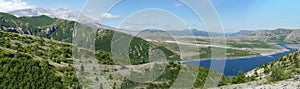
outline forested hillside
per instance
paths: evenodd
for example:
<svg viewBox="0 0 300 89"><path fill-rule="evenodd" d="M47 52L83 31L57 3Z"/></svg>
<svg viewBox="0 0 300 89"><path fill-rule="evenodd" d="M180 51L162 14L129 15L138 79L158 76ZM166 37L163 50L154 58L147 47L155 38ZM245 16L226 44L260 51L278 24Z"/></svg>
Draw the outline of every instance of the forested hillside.
<svg viewBox="0 0 300 89"><path fill-rule="evenodd" d="M75 74L75 68L72 67L72 60L70 59L71 55L71 46L68 44L36 37L27 36L11 33L0 31L0 71L0 81L1 85L0 86L2 89L11 88L41 88L50 89L55 88L59 89L76 88L81 88L81 87Z"/></svg>
<svg viewBox="0 0 300 89"><path fill-rule="evenodd" d="M257 79L266 79L270 82L274 82L291 78L295 76L300 74L300 68L299 63L300 65L300 61L299 54L300 56L300 51L297 51L290 54L280 58L272 62L261 66L248 73L249 76L253 76Z"/></svg>
<svg viewBox="0 0 300 89"><path fill-rule="evenodd" d="M85 26L88 30L93 28L86 25L85 25L72 21L65 20L53 18L51 18L47 16L41 15L43 16L27 17L15 17L15 16L3 13L0 13L0 30L17 33L43 37L46 38L71 43L72 41L72 36L74 28L77 25ZM97 29L99 30L96 37L95 44L95 49L107 52L111 52L111 41L115 32L126 36L134 37L133 38L130 45L130 57L132 61L132 64L141 64L149 62L148 58L148 54L149 50L155 49L159 49L164 51L165 52L167 57L169 61L173 60L174 61L179 60L179 56L173 52L163 46L155 45L144 40L140 38L131 36L124 33L118 32L112 30L104 29ZM110 64L112 64L112 60L111 59ZM105 63L108 64L110 63Z"/></svg>
<svg viewBox="0 0 300 89"><path fill-rule="evenodd" d="M12 15L7 14L3 13L0 13L0 30L4 30L6 31L18 33L31 35L43 37L47 38L61 41L66 42L71 42L72 40L72 29L74 26L76 22L72 21L65 20L53 18L48 17L43 15L44 16L30 17L20 17L18 18Z"/></svg>
<svg viewBox="0 0 300 89"><path fill-rule="evenodd" d="M246 73L243 73L242 76L244 77L240 77L243 82L237 83L233 83L233 85L230 85L222 86L214 89L234 89L232 88L239 89L249 88L254 89L293 89L299 87L299 77L300 73L299 69L300 69L299 63L300 65L300 61L299 54L300 56L300 51L298 50L287 55L279 58L267 64L263 65L260 66Z"/></svg>

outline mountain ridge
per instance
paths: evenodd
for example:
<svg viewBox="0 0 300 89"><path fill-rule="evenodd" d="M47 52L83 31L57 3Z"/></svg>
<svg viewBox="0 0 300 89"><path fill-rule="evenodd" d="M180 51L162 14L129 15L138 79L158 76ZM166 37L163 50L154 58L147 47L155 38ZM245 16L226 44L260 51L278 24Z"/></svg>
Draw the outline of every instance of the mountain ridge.
<svg viewBox="0 0 300 89"><path fill-rule="evenodd" d="M196 29L184 30L166 30L156 29L148 28L150 29L146 29L139 31L132 31L121 29L121 31L129 34L141 34L139 33L146 34L154 34L152 33L158 34L162 34L167 33L173 36L201 36L205 37L214 36L224 36L225 34L215 32L201 31Z"/></svg>
<svg viewBox="0 0 300 89"><path fill-rule="evenodd" d="M43 15L42 16L26 17L16 17L12 15L4 13L0 13L1 18L0 21L0 30L17 33L30 35L37 36L64 42L72 43L73 39L73 30L78 26L82 27L88 31L93 31L97 32L95 40L95 45L96 50L99 50L107 52L111 52L111 42L114 35L115 34L121 34L122 36L131 37L133 38L131 44L130 43L131 50L130 48L131 53L130 56L134 61L131 62L134 64L140 64L149 62L148 57L149 59L149 55L148 52L155 49L160 49L165 52L167 53L167 58L171 61L175 61L179 59L179 55L162 46L153 44L153 43L144 40L144 39L113 30L102 28L98 28L87 26L88 25L78 23L78 22L48 17ZM87 37L82 34L75 34L78 35L83 35L83 39Z"/></svg>
<svg viewBox="0 0 300 89"><path fill-rule="evenodd" d="M294 40L296 40L300 38L296 35L292 35L292 34L296 34L300 32L297 30L300 30L300 29L291 29L277 28L279 29L269 30L260 30L252 31L246 30L242 30L238 32L231 35L229 36L236 37L247 38L256 39L267 42L283 42L290 43Z"/></svg>

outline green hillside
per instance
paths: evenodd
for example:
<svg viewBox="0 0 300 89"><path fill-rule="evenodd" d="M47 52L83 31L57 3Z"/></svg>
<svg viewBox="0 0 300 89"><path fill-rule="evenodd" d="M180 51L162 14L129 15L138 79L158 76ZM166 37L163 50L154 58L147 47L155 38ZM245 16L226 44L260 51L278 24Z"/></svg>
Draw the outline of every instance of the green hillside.
<svg viewBox="0 0 300 89"><path fill-rule="evenodd" d="M271 89L275 88L292 89L300 86L298 81L300 72L299 70L300 68L299 63L300 65L300 57L299 59L300 51L298 50L296 51L289 54L279 58L269 63L260 66L246 73L239 73L239 75L232 79L228 78L223 80L232 80L233 82L230 84L235 84L233 85L224 84L228 86L225 86L219 87L216 89L237 89L250 88L248 87L255 88L262 88ZM238 83L234 82L238 79L240 81ZM221 85L225 83L221 82Z"/></svg>
<svg viewBox="0 0 300 89"><path fill-rule="evenodd" d="M72 21L64 20L60 19L52 18L42 15L43 16L27 17L20 17L18 18L14 16L8 14L2 13L0 13L0 30L4 30L5 31L31 35L43 37L50 39L66 42L72 42L72 36L75 25L75 24L79 25L84 26L88 29L92 29L92 28L82 24ZM148 57L148 51L154 49L160 49L165 52L168 59L168 60L172 61L179 60L179 56L165 47L155 45L137 37L133 37L133 39L130 45L130 53L131 63L134 64L141 64L149 62ZM128 36L133 36L127 34L114 31L110 30L105 30L100 32L99 32L95 41L96 49L97 50L99 50L107 52L111 52L111 44L110 44L114 33L119 33ZM104 64L113 64L112 60L105 60L108 61Z"/></svg>
<svg viewBox="0 0 300 89"><path fill-rule="evenodd" d="M149 51L156 49L158 49L162 50L165 54L168 60L171 61L178 61L179 59L179 55L176 54L172 51L162 46L153 44L154 43L150 43L138 37L134 37L133 36L118 32L110 30L104 30L97 34L97 37L95 43L96 47L95 48L96 50L100 50L108 52L112 51L111 50L111 43L114 34L122 34L120 35L125 36L129 38L133 37L132 38L132 39L130 43L129 52L130 53L129 56L131 60L130 60L132 64L139 64L148 63L149 61Z"/></svg>
<svg viewBox="0 0 300 89"><path fill-rule="evenodd" d="M71 42L72 40L72 29L74 26L76 22L72 21L64 20L53 18L48 17L43 15L42 16L28 17L22 17L18 18L12 15L7 14L3 13L0 13L0 30L4 30L6 31L24 34L26 34L43 37L47 38L61 41L66 42Z"/></svg>
<svg viewBox="0 0 300 89"><path fill-rule="evenodd" d="M51 89L55 88L57 89L78 88L82 88L75 74L75 69L71 65L73 60L70 60L71 52L71 46L68 44L36 37L27 36L11 33L0 31L0 71L0 88L4 89L9 88L38 88Z"/></svg>
<svg viewBox="0 0 300 89"><path fill-rule="evenodd" d="M274 61L267 64L261 66L253 70L254 73L250 75L254 77L257 79L266 79L270 82L274 82L291 78L295 76L300 74L300 68L299 63L300 65L300 61L299 54L300 56L300 51L295 51L297 52L290 53L290 54L280 58Z"/></svg>
<svg viewBox="0 0 300 89"><path fill-rule="evenodd" d="M35 26L40 27L51 25L56 21L59 19L54 19L44 15L40 16L30 17L21 17L19 18L20 20L28 23Z"/></svg>

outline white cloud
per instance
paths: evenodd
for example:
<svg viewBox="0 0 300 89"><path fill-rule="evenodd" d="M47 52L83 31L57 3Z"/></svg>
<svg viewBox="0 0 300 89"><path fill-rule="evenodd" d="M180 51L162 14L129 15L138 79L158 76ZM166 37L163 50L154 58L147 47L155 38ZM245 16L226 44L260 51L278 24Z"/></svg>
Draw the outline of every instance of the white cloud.
<svg viewBox="0 0 300 89"><path fill-rule="evenodd" d="M0 12L7 12L16 10L23 9L34 8L34 6L32 6L25 2L21 0L0 0Z"/></svg>
<svg viewBox="0 0 300 89"><path fill-rule="evenodd" d="M119 16L108 13L104 13L103 15L102 13L102 17L103 17L107 19L112 19L119 18Z"/></svg>
<svg viewBox="0 0 300 89"><path fill-rule="evenodd" d="M176 3L175 5L176 7L180 7L184 5L181 3Z"/></svg>

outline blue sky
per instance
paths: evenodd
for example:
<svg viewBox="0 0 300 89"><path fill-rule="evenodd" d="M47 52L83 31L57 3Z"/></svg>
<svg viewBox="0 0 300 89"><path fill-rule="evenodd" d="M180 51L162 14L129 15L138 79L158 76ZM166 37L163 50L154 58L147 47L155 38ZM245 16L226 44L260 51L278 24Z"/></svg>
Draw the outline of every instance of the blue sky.
<svg viewBox="0 0 300 89"><path fill-rule="evenodd" d="M241 30L256 30L265 29L288 28L300 28L300 4L300 0L211 0L212 4L214 5L226 32L231 32ZM176 16L186 24L190 28L195 28L201 30L205 30L202 23L192 11L186 6L178 0L124 0L111 9L107 14L108 18L104 19L103 24L115 27L117 26L124 20L129 16L138 11L143 9L156 8L166 11ZM5 4L2 2L10 2L14 3L18 2L25 8L26 4L28 8L32 7L51 8L68 8L77 11L81 11L85 4L87 0L15 0L11 1L5 0L0 0L0 3ZM174 27L169 28L171 29L182 30L179 26L178 28L176 23L174 23ZM141 21L135 21L142 24L142 20L148 21L147 18L140 18ZM157 20L165 18L163 17L156 17ZM172 21L169 21L169 24L172 24ZM0 4L0 7L5 6ZM8 11L12 8L7 8L10 9L5 11ZM22 9L21 8L16 9Z"/></svg>

